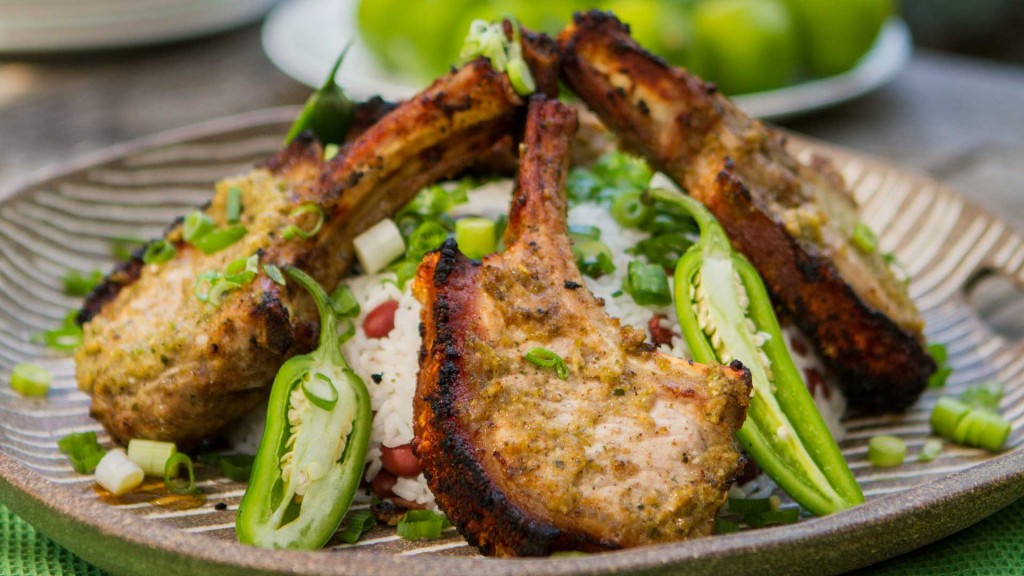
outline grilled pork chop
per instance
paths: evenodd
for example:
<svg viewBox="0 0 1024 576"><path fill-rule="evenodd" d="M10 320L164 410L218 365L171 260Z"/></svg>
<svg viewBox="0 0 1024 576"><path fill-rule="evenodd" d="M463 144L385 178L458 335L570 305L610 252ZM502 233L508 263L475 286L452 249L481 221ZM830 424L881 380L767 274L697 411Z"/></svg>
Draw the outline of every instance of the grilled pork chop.
<svg viewBox="0 0 1024 576"><path fill-rule="evenodd" d="M175 258L165 263L144 265L139 259L115 271L87 302L82 314L85 341L76 354L76 374L80 388L92 396L91 412L118 441L142 438L175 441L184 449L211 435L264 399L279 367L290 356L310 350L316 344L317 313L306 293L291 284L281 287L264 274L228 294L219 307L197 299L196 278L207 271L222 271L232 261L259 253L261 263L303 268L327 288L333 288L353 262L352 239L370 225L405 205L422 186L459 173L508 134L523 100L515 93L504 74L497 73L485 60L477 60L441 78L423 92L391 111L325 164L319 144L305 137L269 160L266 167L219 183L206 213L224 227L227 190L240 189L244 208L241 219L248 232L240 241L209 256L183 240L182 224L173 225L164 237L178 249ZM308 202L317 205L327 217L322 230L310 239L283 238L291 210Z"/></svg>
<svg viewBox="0 0 1024 576"><path fill-rule="evenodd" d="M585 287L574 261L567 232L565 184L576 117L571 109L555 101L534 99L530 106L518 180L505 237L507 252L471 262L450 241L423 260L413 290L423 304L421 364L414 406L414 447L437 503L463 535L486 554L506 556L544 555L560 550L594 551L676 540L711 533L714 516L741 461L731 436L743 423L750 390L750 374L741 366L703 366L659 353L645 342L645 333L620 325ZM569 368L564 380L551 368L539 367L524 359L529 350L539 347L555 352Z"/></svg>
<svg viewBox="0 0 1024 576"><path fill-rule="evenodd" d="M824 158L816 157L808 164L799 162L786 152L785 138L744 114L710 85L681 69L672 68L634 43L627 28L611 15L595 11L577 16L558 38L563 52L563 73L570 86L621 140L708 207L722 223L736 248L748 257L765 280L777 304L810 336L827 364L836 372L851 407L868 411L903 410L918 397L936 366L924 349L923 322L902 281L894 277L880 251L860 249L852 240L859 219L857 206L836 169Z"/></svg>

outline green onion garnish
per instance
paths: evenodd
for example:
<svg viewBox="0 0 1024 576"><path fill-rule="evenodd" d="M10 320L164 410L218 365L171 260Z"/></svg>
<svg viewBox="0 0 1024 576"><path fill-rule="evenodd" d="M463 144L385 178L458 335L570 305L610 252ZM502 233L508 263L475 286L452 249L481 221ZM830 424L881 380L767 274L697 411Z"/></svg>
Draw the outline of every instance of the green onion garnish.
<svg viewBox="0 0 1024 576"><path fill-rule="evenodd" d="M531 349L524 354L524 359L533 364L539 367L546 368L554 368L559 379L566 380L571 372L564 360L556 353L548 349L541 347L536 347Z"/></svg>
<svg viewBox="0 0 1024 576"><path fill-rule="evenodd" d="M295 208L289 214L289 219L294 221L306 214L314 214L316 219L312 227L304 229L296 224L291 224L284 229L283 236L284 240L289 240L298 237L305 239L315 236L321 229L325 219L324 213L321 207L314 203L306 203Z"/></svg>
<svg viewBox="0 0 1024 576"><path fill-rule="evenodd" d="M923 445L916 459L921 462L929 462L935 459L939 454L943 448L943 444L942 440L933 438L926 441Z"/></svg>
<svg viewBox="0 0 1024 576"><path fill-rule="evenodd" d="M146 264L157 264L167 262L176 256L176 249L173 244L164 239L160 239L153 242L146 246L142 256L142 261Z"/></svg>
<svg viewBox="0 0 1024 576"><path fill-rule="evenodd" d="M72 433L58 440L58 447L60 451L68 456L74 469L81 474L89 474L93 473L97 465L106 452L99 445L96 432Z"/></svg>
<svg viewBox="0 0 1024 576"><path fill-rule="evenodd" d="M53 378L51 373L46 369L38 365L29 363L21 363L14 366L11 374L10 383L11 388L22 396L31 397L42 397L47 395Z"/></svg>
<svg viewBox="0 0 1024 576"><path fill-rule="evenodd" d="M239 285L243 285L249 283L257 276L259 269L259 254L257 253L247 258L240 258L231 262L225 267L224 276L224 281L231 282Z"/></svg>
<svg viewBox="0 0 1024 576"><path fill-rule="evenodd" d="M64 288L64 293L70 296L86 296L98 285L102 282L104 276L101 271L95 270L87 274L74 270L70 270L62 277L62 281Z"/></svg>
<svg viewBox="0 0 1024 576"><path fill-rule="evenodd" d="M740 527L738 523L732 520L725 518L715 518L715 533L720 534L725 534L739 531Z"/></svg>
<svg viewBox="0 0 1024 576"><path fill-rule="evenodd" d="M146 244L146 240L138 237L122 236L124 237L116 237L111 239L111 254L116 261L127 261L132 259L136 251Z"/></svg>
<svg viewBox="0 0 1024 576"><path fill-rule="evenodd" d="M643 202L642 194L638 192L628 192L615 197L611 205L611 215L620 226L628 228L635 228L642 224L648 217L651 213L651 206Z"/></svg>
<svg viewBox="0 0 1024 576"><path fill-rule="evenodd" d="M586 240L572 244L573 252L578 268L582 274L592 278L596 278L614 272L615 268L610 249L602 242L598 240Z"/></svg>
<svg viewBox="0 0 1024 576"><path fill-rule="evenodd" d="M930 416L930 424L933 431L938 435L963 445L980 447L993 452L1000 451L1011 433L1011 424L997 413L987 408L979 408L973 407L959 400L943 396L937 402Z"/></svg>
<svg viewBox="0 0 1024 576"><path fill-rule="evenodd" d="M758 514L771 511L772 505L769 498L757 499L734 498L730 497L728 500L728 507L729 511L739 514Z"/></svg>
<svg viewBox="0 0 1024 576"><path fill-rule="evenodd" d="M264 263L262 266L265 273L272 281L281 286L286 286L286 280L280 268L272 264Z"/></svg>
<svg viewBox="0 0 1024 576"><path fill-rule="evenodd" d="M944 387L948 378L952 372L952 368L948 365L948 351L946 345L939 343L930 343L927 347L927 351L936 364L937 370L928 378L928 388L939 388Z"/></svg>
<svg viewBox="0 0 1024 576"><path fill-rule="evenodd" d="M940 436L946 438L953 439L956 428L960 422L971 409L969 406L958 400L947 397L939 398L930 415L930 424L933 431Z"/></svg>
<svg viewBox="0 0 1024 576"><path fill-rule="evenodd" d="M356 510L350 513L344 527L338 534L339 539L348 544L353 544L358 541L361 536L376 526L376 521L372 513L368 510Z"/></svg>
<svg viewBox="0 0 1024 576"><path fill-rule="evenodd" d="M242 211L242 194L240 189L236 187L230 187L227 192L225 213L226 211L226 221L231 224L239 222Z"/></svg>
<svg viewBox="0 0 1024 576"><path fill-rule="evenodd" d="M436 539L440 537L444 528L451 525L444 516L428 510L408 510L398 522L397 531L399 536L408 540L423 540Z"/></svg>
<svg viewBox="0 0 1024 576"><path fill-rule="evenodd" d="M337 315L342 318L348 318L358 316L361 310L360 305L348 285L340 283L330 296L330 302L331 306Z"/></svg>
<svg viewBox="0 0 1024 576"><path fill-rule="evenodd" d="M221 470L225 477L237 482L247 482L251 474L254 460L254 456L247 454L232 454L222 456L218 459L218 463Z"/></svg>
<svg viewBox="0 0 1024 576"><path fill-rule="evenodd" d="M189 243L193 243L210 232L215 228L215 224L212 218L204 212L199 210L193 210L185 216L183 224L183 239Z"/></svg>
<svg viewBox="0 0 1024 576"><path fill-rule="evenodd" d="M198 275L194 282L194 293L197 299L203 302L208 302L210 294L215 284L222 277L219 272L211 270Z"/></svg>
<svg viewBox="0 0 1024 576"><path fill-rule="evenodd" d="M436 249L444 242L447 237L447 232L441 224L435 221L425 221L416 228L410 235L408 239L406 253L409 258L419 261L428 252Z"/></svg>
<svg viewBox="0 0 1024 576"><path fill-rule="evenodd" d="M33 341L38 343L40 341L52 350L60 352L72 352L81 345L83 338L83 330L75 321L78 312L72 311L65 319L64 323L60 328L44 331L42 334L33 336Z"/></svg>
<svg viewBox="0 0 1024 576"><path fill-rule="evenodd" d="M855 226L853 231L852 240L853 244L861 251L867 254L874 252L877 248L877 238L874 233L867 225L862 222L858 221Z"/></svg>
<svg viewBox="0 0 1024 576"><path fill-rule="evenodd" d="M632 296L633 300L639 305L667 305L672 303L671 294L664 269L657 265L644 263L638 260L633 260L628 264L627 276L624 282L623 289Z"/></svg>
<svg viewBox="0 0 1024 576"><path fill-rule="evenodd" d="M871 464L877 467L893 467L901 465L904 461L906 454L906 445L904 441L897 437L889 435L880 435L869 438L868 447L868 459Z"/></svg>
<svg viewBox="0 0 1024 576"><path fill-rule="evenodd" d="M236 282L230 281L225 278L219 278L213 285L208 294L208 302L214 306L220 306L223 298L226 294L237 289L241 288L241 284Z"/></svg>
<svg viewBox="0 0 1024 576"><path fill-rule="evenodd" d="M340 150L339 145L335 143L329 143L324 148L323 156L325 161L328 161L332 159L337 155Z"/></svg>
<svg viewBox="0 0 1024 576"><path fill-rule="evenodd" d="M166 462L163 476L164 478L165 486L169 492L176 494L192 494L197 491L193 463L186 453L176 452ZM186 468L186 477L178 478L181 466Z"/></svg>
<svg viewBox="0 0 1024 576"><path fill-rule="evenodd" d="M480 217L468 217L455 221L455 238L460 250L469 258L478 259L494 252L496 248L495 222L489 219Z"/></svg>
<svg viewBox="0 0 1024 576"><path fill-rule="evenodd" d="M584 240L600 240L601 234L601 229L596 226L590 225L569 225L569 233L570 239L574 242L578 242Z"/></svg>
<svg viewBox="0 0 1024 576"><path fill-rule="evenodd" d="M244 237L247 233L247 229L239 224L225 228L221 228L213 230L195 240L192 244L197 248L207 255L215 253L235 243Z"/></svg>
<svg viewBox="0 0 1024 576"><path fill-rule="evenodd" d="M141 467L145 475L158 477L165 474L166 464L177 452L177 447L174 443L133 438L129 442L127 450L127 457Z"/></svg>

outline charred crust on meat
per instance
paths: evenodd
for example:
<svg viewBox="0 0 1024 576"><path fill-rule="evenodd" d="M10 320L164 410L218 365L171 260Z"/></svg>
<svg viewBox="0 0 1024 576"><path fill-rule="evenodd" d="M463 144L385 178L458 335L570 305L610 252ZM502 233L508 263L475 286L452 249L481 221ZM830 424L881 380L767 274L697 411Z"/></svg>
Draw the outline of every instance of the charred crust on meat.
<svg viewBox="0 0 1024 576"><path fill-rule="evenodd" d="M571 290L576 290L582 287L582 284L576 282L571 280L566 280L563 284L564 288Z"/></svg>

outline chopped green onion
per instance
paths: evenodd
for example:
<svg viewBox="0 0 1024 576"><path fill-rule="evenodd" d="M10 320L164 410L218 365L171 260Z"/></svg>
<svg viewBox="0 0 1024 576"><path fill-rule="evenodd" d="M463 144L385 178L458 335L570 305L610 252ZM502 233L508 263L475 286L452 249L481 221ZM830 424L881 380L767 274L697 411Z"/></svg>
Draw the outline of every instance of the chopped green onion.
<svg viewBox="0 0 1024 576"><path fill-rule="evenodd" d="M788 509L775 510L761 513L746 515L743 520L752 527L761 527L769 525L785 524L789 524L797 522L799 518L799 508L790 508Z"/></svg>
<svg viewBox="0 0 1024 576"><path fill-rule="evenodd" d="M489 219L480 217L468 217L455 221L455 238L460 250L469 258L478 259L496 251L495 222Z"/></svg>
<svg viewBox="0 0 1024 576"><path fill-rule="evenodd" d="M232 187L227 190L225 213L227 222L231 224L239 222L242 211L242 193L240 189L236 187Z"/></svg>
<svg viewBox="0 0 1024 576"><path fill-rule="evenodd" d="M339 539L345 543L350 544L356 543L362 535L369 531L376 526L376 521L372 513L368 510L356 510L351 512L344 527L338 534Z"/></svg>
<svg viewBox="0 0 1024 576"><path fill-rule="evenodd" d="M142 256L142 261L146 264L157 264L166 262L174 258L177 252L173 244L164 239L160 239L147 245Z"/></svg>
<svg viewBox="0 0 1024 576"><path fill-rule="evenodd" d="M312 226L306 229L301 227L296 224L292 224L286 227L283 232L283 239L288 240L298 237L308 239L316 235L321 229L325 220L325 215L322 209L318 204L312 203L306 203L295 208L289 214L289 219L294 221L306 214L315 214L315 220Z"/></svg>
<svg viewBox="0 0 1024 576"><path fill-rule="evenodd" d="M114 495L122 495L140 485L144 478L144 473L140 467L128 458L123 449L115 448L106 453L98 463L95 469L95 481Z"/></svg>
<svg viewBox="0 0 1024 576"><path fill-rule="evenodd" d="M720 534L725 534L739 531L740 527L738 523L730 519L718 517L719 518L715 518L715 533Z"/></svg>
<svg viewBox="0 0 1024 576"><path fill-rule="evenodd" d="M72 320L65 320L64 325L60 328L44 331L41 336L42 343L52 350L60 352L72 352L80 346L83 340L83 329Z"/></svg>
<svg viewBox="0 0 1024 576"><path fill-rule="evenodd" d="M627 228L636 228L648 218L651 212L651 206L643 202L642 195L640 192L628 192L615 197L611 205L611 215L620 226Z"/></svg>
<svg viewBox="0 0 1024 576"><path fill-rule="evenodd" d="M301 385L301 389L306 398L315 406L329 412L338 401L339 396L336 388L328 377L320 373L307 373L307 377L302 380Z"/></svg>
<svg viewBox="0 0 1024 576"><path fill-rule="evenodd" d="M534 80L528 66L524 60L519 59L509 61L507 68L507 73L510 81L515 91L520 94L529 94L535 91L536 87Z"/></svg>
<svg viewBox="0 0 1024 576"><path fill-rule="evenodd" d="M70 296L85 296L92 292L102 281L104 276L101 271L95 270L87 274L84 274L76 270L69 270L62 278L64 293Z"/></svg>
<svg viewBox="0 0 1024 576"><path fill-rule="evenodd" d="M348 318L358 316L361 309L360 305L349 286L340 283L330 296L330 302L331 306L337 315L342 318Z"/></svg>
<svg viewBox="0 0 1024 576"><path fill-rule="evenodd" d="M397 527L397 532L400 537L409 540L425 540L436 539L440 537L444 528L451 525L444 516L428 510L408 510L399 521Z"/></svg>
<svg viewBox="0 0 1024 576"><path fill-rule="evenodd" d="M357 258L367 274L376 274L391 262L406 252L405 243L399 230L393 220L386 218L381 220L357 236L353 242Z"/></svg>
<svg viewBox="0 0 1024 576"><path fill-rule="evenodd" d="M286 280L280 268L272 264L264 263L262 266L265 273L272 281L281 286L286 286Z"/></svg>
<svg viewBox="0 0 1024 576"><path fill-rule="evenodd" d="M236 282L230 281L225 278L221 278L214 282L214 283L208 294L208 302L215 307L221 305L223 297L230 292L239 289L242 285Z"/></svg>
<svg viewBox="0 0 1024 576"><path fill-rule="evenodd" d="M166 462L163 475L166 489L172 493L177 494L192 494L197 491L193 463L187 454L179 452L175 452ZM180 469L184 465L186 472L186 477L182 478L178 477Z"/></svg>
<svg viewBox="0 0 1024 576"><path fill-rule="evenodd" d="M129 441L127 452L127 457L139 465L147 476L164 476L167 461L178 452L175 443L134 438Z"/></svg>
<svg viewBox="0 0 1024 576"><path fill-rule="evenodd" d="M324 160L328 161L334 158L338 154L340 150L340 146L335 143L329 143L324 148Z"/></svg>
<svg viewBox="0 0 1024 576"><path fill-rule="evenodd" d="M127 261L132 259L136 251L146 244L146 240L141 238L135 237L124 236L122 237L116 237L111 239L111 254L116 261Z"/></svg>
<svg viewBox="0 0 1024 576"><path fill-rule="evenodd" d="M853 231L852 240L853 244L861 251L867 254L874 252L877 248L877 238L873 231L867 225L862 222L858 221L855 226Z"/></svg>
<svg viewBox="0 0 1024 576"><path fill-rule="evenodd" d="M98 442L96 432L91 432L73 433L60 439L57 444L60 451L68 456L74 469L81 474L92 474L105 453Z"/></svg>
<svg viewBox="0 0 1024 576"><path fill-rule="evenodd" d="M536 347L531 349L524 354L524 359L533 364L539 367L546 368L554 368L556 374L560 379L565 380L568 378L570 371L564 360L556 353L548 349L541 347Z"/></svg>
<svg viewBox="0 0 1024 576"><path fill-rule="evenodd" d="M772 505L769 498L757 499L733 498L728 498L728 510L742 515L751 514L757 514L772 511Z"/></svg>
<svg viewBox="0 0 1024 576"><path fill-rule="evenodd" d="M247 454L232 454L219 457L218 464L225 477L237 482L247 482L251 474L254 460L254 456Z"/></svg>
<svg viewBox="0 0 1024 576"><path fill-rule="evenodd" d="M693 244L694 236L686 232L665 232L642 240L632 247L626 250L627 254L644 256L648 262L667 270L674 270L679 259Z"/></svg>
<svg viewBox="0 0 1024 576"><path fill-rule="evenodd" d="M188 243L193 244L200 238L211 232L215 228L215 224L212 218L204 212L200 210L193 210L186 215L184 219L182 230L183 239Z"/></svg>
<svg viewBox="0 0 1024 576"><path fill-rule="evenodd" d="M957 427L970 410L969 406L955 399L947 397L939 398L930 415L930 425L932 429L937 435L950 439L954 439L954 434Z"/></svg>
<svg viewBox="0 0 1024 576"><path fill-rule="evenodd" d="M874 467L893 467L901 465L904 461L906 454L906 445L904 441L897 437L889 435L880 435L869 438L868 447L868 459Z"/></svg>
<svg viewBox="0 0 1024 576"><path fill-rule="evenodd" d="M943 443L942 440L933 438L926 441L923 445L916 459L921 462L929 462L935 459L941 451L943 447Z"/></svg>
<svg viewBox="0 0 1024 576"><path fill-rule="evenodd" d="M627 277L624 282L623 289L632 296L633 300L639 305L667 305L672 303L671 294L664 269L657 265L644 263L638 260L633 260L628 264Z"/></svg>
<svg viewBox="0 0 1024 576"><path fill-rule="evenodd" d="M214 286L221 277L219 272L211 270L198 275L194 282L194 293L197 299L203 302L208 302L210 294Z"/></svg>
<svg viewBox="0 0 1024 576"><path fill-rule="evenodd" d="M223 281L244 285L250 282L258 275L259 267L259 254L257 253L245 258L239 258L229 263L225 268Z"/></svg>
<svg viewBox="0 0 1024 576"><path fill-rule="evenodd" d="M597 240L588 240L572 244L572 248L577 265L582 274L592 278L596 278L614 272L615 268L610 249L602 242Z"/></svg>
<svg viewBox="0 0 1024 576"><path fill-rule="evenodd" d="M927 351L934 361L938 369L928 378L928 388L939 388L944 387L948 378L952 372L952 368L948 365L948 351L945 345L940 343L930 343L927 347Z"/></svg>
<svg viewBox="0 0 1024 576"><path fill-rule="evenodd" d="M984 384L973 386L964 391L960 396L960 400L969 406L973 408L985 410L992 412L998 412L998 406L1004 392L1004 387L1002 383L998 382L989 382Z"/></svg>
<svg viewBox="0 0 1024 576"><path fill-rule="evenodd" d="M406 253L409 258L418 261L429 251L437 249L444 241L447 237L447 232L441 224L435 221L425 221L412 231L408 239L408 245Z"/></svg>
<svg viewBox="0 0 1024 576"><path fill-rule="evenodd" d="M523 57L520 41L520 28L518 22L512 21L513 36L511 40L506 36L501 22L490 24L483 20L474 20L464 41L460 54L460 60L465 62L480 55L488 59L495 70L506 73L514 89L522 96L533 92L536 86L530 70Z"/></svg>
<svg viewBox="0 0 1024 576"><path fill-rule="evenodd" d="M247 229L241 225L234 225L229 227L216 229L195 240L192 244L205 254L207 255L215 253L235 243L244 237L247 233Z"/></svg>
<svg viewBox="0 0 1024 576"><path fill-rule="evenodd" d="M27 363L21 363L15 365L11 374L10 383L11 388L22 396L31 397L42 397L47 395L53 378L51 373L46 369L35 364Z"/></svg>

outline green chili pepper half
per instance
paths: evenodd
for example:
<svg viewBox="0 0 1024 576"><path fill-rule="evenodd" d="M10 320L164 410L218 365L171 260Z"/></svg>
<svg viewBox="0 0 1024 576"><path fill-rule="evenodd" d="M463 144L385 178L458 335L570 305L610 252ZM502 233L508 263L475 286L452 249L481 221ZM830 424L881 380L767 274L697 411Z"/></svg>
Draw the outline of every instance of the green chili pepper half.
<svg viewBox="0 0 1024 576"><path fill-rule="evenodd" d="M285 139L285 145L289 144L303 131L312 130L322 144L339 144L343 143L354 114L354 104L344 93L334 79L351 45L350 42L343 50L334 64L324 84L309 97L303 109L292 125Z"/></svg>
<svg viewBox="0 0 1024 576"><path fill-rule="evenodd" d="M696 200L674 191L651 190L649 196L678 206L693 216L700 230L700 238L680 259L674 277L675 305L684 337L695 361L707 363L728 363L737 358L752 372L753 390L746 421L736 437L762 469L797 502L815 515L823 515L852 507L865 501L862 492L816 407L787 349L770 301L760 276L746 258L733 250L723 229L711 213Z"/></svg>
<svg viewBox="0 0 1024 576"><path fill-rule="evenodd" d="M319 347L310 354L293 357L282 366L273 383L263 438L257 453L248 487L240 504L236 522L236 533L241 543L267 548L318 549L327 542L340 524L360 483L371 432L371 404L366 385L350 368L341 354L338 321L325 292L312 278L294 267L286 272L311 294L319 311L321 324Z"/></svg>

